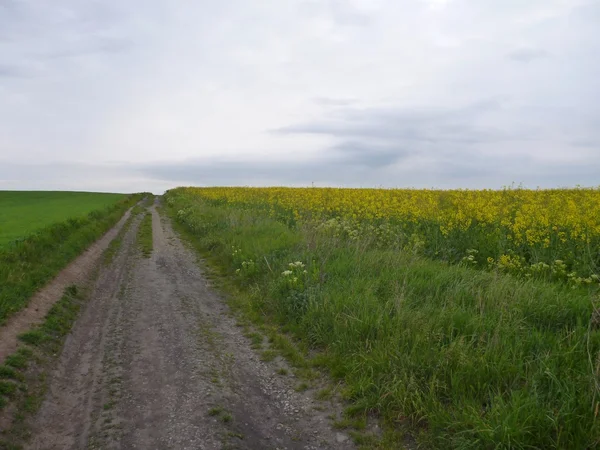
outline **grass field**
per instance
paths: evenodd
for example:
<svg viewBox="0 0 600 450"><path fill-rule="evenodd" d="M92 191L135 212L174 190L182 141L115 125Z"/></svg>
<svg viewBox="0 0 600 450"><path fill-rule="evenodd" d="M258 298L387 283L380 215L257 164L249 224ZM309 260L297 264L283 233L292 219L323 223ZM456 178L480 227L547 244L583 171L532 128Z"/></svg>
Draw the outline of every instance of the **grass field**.
<svg viewBox="0 0 600 450"><path fill-rule="evenodd" d="M598 210L598 190L491 192L438 192L422 191L384 193L368 190L327 190L194 188L169 190L165 200L173 216L211 263L232 279L243 297L239 303L253 319L277 324L313 352L312 362L343 382L345 396L351 403L347 415L362 418L374 413L392 429L401 430L408 423L410 432L428 448L597 448L600 444L600 328L598 317L598 215L590 217L588 209ZM481 216L473 206L465 217L468 205L484 204L495 198L496 210L489 206ZM405 206L399 210L385 206L384 198L395 198ZM421 214L426 204L415 200L430 198L431 213ZM369 217L369 211L389 211L388 216ZM543 222L543 227L528 226L529 221ZM522 232L525 241L509 239Z"/></svg>
<svg viewBox="0 0 600 450"><path fill-rule="evenodd" d="M99 210L111 205L124 198L124 194L114 194L79 192L11 191L0 191L0 248L16 240L27 236L38 230L48 226L68 219L81 217L95 210Z"/></svg>
<svg viewBox="0 0 600 450"><path fill-rule="evenodd" d="M120 219L126 210L140 200L145 194L132 195L52 192L0 192L0 228L5 245L0 248L0 325L13 314L26 306L31 296L70 262L107 231Z"/></svg>

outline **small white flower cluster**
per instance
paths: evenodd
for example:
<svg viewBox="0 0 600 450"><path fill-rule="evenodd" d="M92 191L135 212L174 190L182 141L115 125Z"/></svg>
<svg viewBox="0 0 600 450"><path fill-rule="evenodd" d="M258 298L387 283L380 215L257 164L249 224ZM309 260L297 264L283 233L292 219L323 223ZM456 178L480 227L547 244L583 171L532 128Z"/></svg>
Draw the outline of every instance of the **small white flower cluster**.
<svg viewBox="0 0 600 450"><path fill-rule="evenodd" d="M467 252L467 256L463 257L462 260L463 262L473 264L477 264L477 262L475 259L476 255L479 253L478 250L474 249L468 249Z"/></svg>
<svg viewBox="0 0 600 450"><path fill-rule="evenodd" d="M247 270L254 269L255 265L255 262L252 260L248 260L250 261L243 261L242 263L242 267L240 270L239 267L236 271L237 275L238 274L243 270Z"/></svg>
<svg viewBox="0 0 600 450"><path fill-rule="evenodd" d="M183 220L188 216L190 211L188 208L186 208L178 210L177 215L177 216L179 220Z"/></svg>
<svg viewBox="0 0 600 450"><path fill-rule="evenodd" d="M292 276L300 270L304 269L305 265L305 264L300 261L296 261L296 262L289 263L288 265L290 269L282 272L282 276L289 279L292 283L294 283L298 282L298 276ZM305 274L308 272L305 270L301 272Z"/></svg>
<svg viewBox="0 0 600 450"><path fill-rule="evenodd" d="M234 246L232 246L232 256L234 256L234 257L239 254L241 254L241 248L237 248Z"/></svg>

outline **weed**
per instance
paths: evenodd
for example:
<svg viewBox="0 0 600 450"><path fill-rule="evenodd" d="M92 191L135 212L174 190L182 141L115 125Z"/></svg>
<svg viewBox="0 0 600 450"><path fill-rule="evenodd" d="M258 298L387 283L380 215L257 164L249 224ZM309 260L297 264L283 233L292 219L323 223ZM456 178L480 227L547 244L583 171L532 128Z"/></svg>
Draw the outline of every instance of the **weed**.
<svg viewBox="0 0 600 450"><path fill-rule="evenodd" d="M305 382L301 382L295 387L295 391L299 392L303 392L309 389L310 387L310 385L309 384Z"/></svg>
<svg viewBox="0 0 600 450"><path fill-rule="evenodd" d="M277 351L273 350L266 350L261 353L261 360L265 362L269 362L274 360L277 356Z"/></svg>
<svg viewBox="0 0 600 450"><path fill-rule="evenodd" d="M328 387L322 389L315 394L315 398L322 401L331 399L333 395L333 391L332 388Z"/></svg>
<svg viewBox="0 0 600 450"><path fill-rule="evenodd" d="M222 407L218 406L217 407L213 407L209 409L208 414L211 416L217 416L221 414L224 410Z"/></svg>
<svg viewBox="0 0 600 450"><path fill-rule="evenodd" d="M16 392L17 388L17 384L14 383L9 381L0 381L0 395L10 396L14 394Z"/></svg>
<svg viewBox="0 0 600 450"><path fill-rule="evenodd" d="M263 340L263 336L258 333L252 333L248 334L248 338L250 338L251 342L251 347L254 349L260 349L262 346Z"/></svg>
<svg viewBox="0 0 600 450"><path fill-rule="evenodd" d="M244 439L244 435L243 434L238 432L228 431L227 434L228 437L231 437L236 438L242 440Z"/></svg>

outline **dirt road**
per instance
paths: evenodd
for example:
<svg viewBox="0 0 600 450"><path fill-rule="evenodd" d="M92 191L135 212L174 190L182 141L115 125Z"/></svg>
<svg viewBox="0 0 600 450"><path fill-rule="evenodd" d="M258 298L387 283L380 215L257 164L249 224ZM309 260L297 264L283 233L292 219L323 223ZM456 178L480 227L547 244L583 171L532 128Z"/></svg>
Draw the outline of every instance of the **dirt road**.
<svg viewBox="0 0 600 450"><path fill-rule="evenodd" d="M331 412L308 394L294 391L297 381L291 376L277 373L284 363L278 360L268 363L262 361L232 317L223 301L212 289L197 264L195 255L180 242L167 219L160 216L152 205L154 249L151 258L143 258L134 244L139 220L135 220L123 240L122 248L111 265L101 269L87 305L66 342L57 367L50 377L48 393L39 412L31 424L33 434L28 449L81 449L85 448L162 449L330 449L354 448L348 436L332 429L328 416Z"/></svg>

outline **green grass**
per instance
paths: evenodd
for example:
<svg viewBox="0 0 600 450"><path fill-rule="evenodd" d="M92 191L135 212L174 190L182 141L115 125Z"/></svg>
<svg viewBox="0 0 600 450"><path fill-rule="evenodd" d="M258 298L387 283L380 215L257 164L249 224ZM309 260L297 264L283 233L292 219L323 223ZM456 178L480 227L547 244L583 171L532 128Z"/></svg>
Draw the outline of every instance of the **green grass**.
<svg viewBox="0 0 600 450"><path fill-rule="evenodd" d="M148 211L144 216L141 222L140 226L138 230L138 235L137 239L138 245L144 257L148 258L151 256L153 249L153 243L152 220L152 214Z"/></svg>
<svg viewBox="0 0 600 450"><path fill-rule="evenodd" d="M0 249L0 326L11 315L25 307L32 295L54 277L58 272L107 231L120 219L124 212L141 198L142 194L127 196L107 194L98 194L97 204L93 202L94 194L76 193L60 193L64 198L56 203L56 208L61 210L64 218L70 203L64 199L70 197L72 212L82 211L82 204L89 201L89 206L99 207L101 201L108 204L85 214L56 223L40 229L31 234ZM35 217L42 214L38 210L47 211L43 195L53 196L48 193L27 193L1 192L0 199L14 206L2 211L0 221L13 227L18 223L23 223L23 229L28 228L25 224L30 217L35 223ZM20 197L25 203L21 206L15 205Z"/></svg>
<svg viewBox="0 0 600 450"><path fill-rule="evenodd" d="M0 249L12 242L26 237L39 230L54 224L63 222L69 219L83 217L93 211L106 208L125 198L124 194L78 192L0 191Z"/></svg>
<svg viewBox="0 0 600 450"><path fill-rule="evenodd" d="M284 328L296 342L312 350L312 363L328 371L333 378L343 380L342 395L352 403L347 414L361 420L369 414L379 415L390 431L385 436L403 435L397 432L407 424L422 446L437 448L594 448L600 444L599 394L597 382L600 372L600 329L591 319L598 292L537 280L522 280L509 275L429 260L411 253L371 245L369 240L336 238L308 226L291 227L267 217L260 211L208 204L194 199L165 196L172 216L187 230L186 234L220 272L228 275L243 297L247 315ZM304 268L292 268L293 275L282 275L294 261L304 262Z"/></svg>

